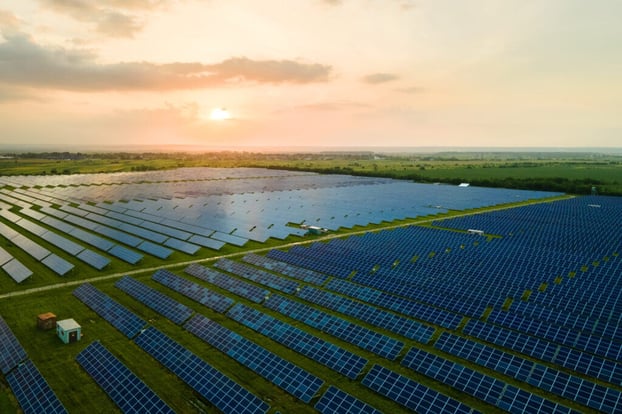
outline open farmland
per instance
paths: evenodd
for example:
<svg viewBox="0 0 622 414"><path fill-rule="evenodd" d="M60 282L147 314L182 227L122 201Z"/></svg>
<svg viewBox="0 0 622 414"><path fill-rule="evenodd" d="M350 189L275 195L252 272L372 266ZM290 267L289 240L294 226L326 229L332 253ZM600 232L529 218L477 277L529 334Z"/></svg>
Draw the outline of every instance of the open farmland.
<svg viewBox="0 0 622 414"><path fill-rule="evenodd" d="M622 199L610 197L563 197L561 193L423 184L388 179L249 168L230 169L187 168L165 171L83 175L0 177L0 242L2 262L0 314L6 323L1 340L15 347L2 353L4 378L0 412L17 412L16 392L23 370L37 368L48 387L49 402L70 412L115 412L126 404L184 412L430 412L614 412L622 408L622 370L620 350L620 222ZM83 339L65 346L52 332L36 329L36 316L47 311L82 324ZM131 370L127 381L99 383L98 378L115 378L109 367ZM308 235L301 225L316 226L320 235ZM92 362L105 357L107 365Z"/></svg>

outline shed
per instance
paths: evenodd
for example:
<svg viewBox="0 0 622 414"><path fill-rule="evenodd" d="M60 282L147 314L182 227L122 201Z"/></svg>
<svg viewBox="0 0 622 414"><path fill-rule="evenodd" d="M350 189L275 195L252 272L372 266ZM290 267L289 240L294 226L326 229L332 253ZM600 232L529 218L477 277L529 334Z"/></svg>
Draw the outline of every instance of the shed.
<svg viewBox="0 0 622 414"><path fill-rule="evenodd" d="M73 319L67 319L56 322L56 324L58 337L66 344L79 341L81 338L81 326Z"/></svg>
<svg viewBox="0 0 622 414"><path fill-rule="evenodd" d="M42 330L48 330L52 329L56 327L56 316L55 314L50 312L46 312L46 313L39 314L37 317L37 327Z"/></svg>

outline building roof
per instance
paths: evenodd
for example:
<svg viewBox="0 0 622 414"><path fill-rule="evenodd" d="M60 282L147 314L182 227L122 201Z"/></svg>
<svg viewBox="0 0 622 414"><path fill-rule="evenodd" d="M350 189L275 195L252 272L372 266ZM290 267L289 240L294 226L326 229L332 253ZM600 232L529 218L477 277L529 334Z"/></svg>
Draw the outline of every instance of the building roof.
<svg viewBox="0 0 622 414"><path fill-rule="evenodd" d="M67 331L80 328L80 325L73 319L66 319L57 322L57 326L60 326L63 330Z"/></svg>

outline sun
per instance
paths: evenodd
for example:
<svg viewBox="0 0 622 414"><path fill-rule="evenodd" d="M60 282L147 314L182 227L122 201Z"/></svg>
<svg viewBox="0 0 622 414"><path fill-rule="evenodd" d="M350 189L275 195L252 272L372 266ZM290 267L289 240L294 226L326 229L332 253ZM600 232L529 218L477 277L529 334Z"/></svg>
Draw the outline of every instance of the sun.
<svg viewBox="0 0 622 414"><path fill-rule="evenodd" d="M210 115L210 119L213 120L218 121L227 120L231 118L231 114L226 109L222 108L216 108L214 109L213 109Z"/></svg>

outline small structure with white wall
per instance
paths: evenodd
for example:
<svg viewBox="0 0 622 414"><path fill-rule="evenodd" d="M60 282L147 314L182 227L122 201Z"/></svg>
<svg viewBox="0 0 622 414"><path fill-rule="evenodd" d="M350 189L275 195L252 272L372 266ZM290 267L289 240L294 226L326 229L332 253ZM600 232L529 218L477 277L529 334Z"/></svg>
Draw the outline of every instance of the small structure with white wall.
<svg viewBox="0 0 622 414"><path fill-rule="evenodd" d="M57 321L56 326L57 334L60 339L66 344L79 341L81 338L81 326L73 319L64 319L66 320Z"/></svg>

